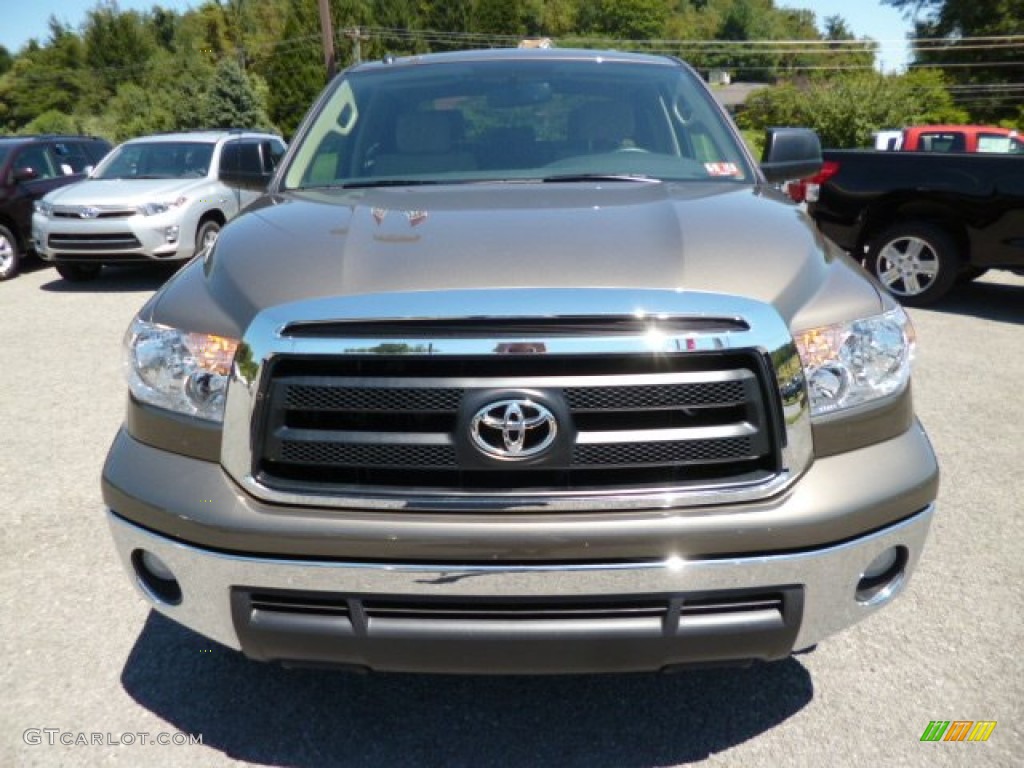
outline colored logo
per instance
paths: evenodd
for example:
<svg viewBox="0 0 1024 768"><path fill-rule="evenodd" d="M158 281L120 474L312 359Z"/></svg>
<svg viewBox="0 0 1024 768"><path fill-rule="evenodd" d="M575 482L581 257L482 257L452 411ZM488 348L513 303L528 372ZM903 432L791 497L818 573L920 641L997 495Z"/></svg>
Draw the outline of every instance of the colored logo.
<svg viewBox="0 0 1024 768"><path fill-rule="evenodd" d="M919 741L935 742L940 741L987 741L997 724L997 721L930 721Z"/></svg>
<svg viewBox="0 0 1024 768"><path fill-rule="evenodd" d="M528 399L507 399L488 404L475 413L470 424L470 434L473 444L486 455L503 460L518 461L538 455L551 446L557 436L557 422L553 414L545 407Z"/></svg>

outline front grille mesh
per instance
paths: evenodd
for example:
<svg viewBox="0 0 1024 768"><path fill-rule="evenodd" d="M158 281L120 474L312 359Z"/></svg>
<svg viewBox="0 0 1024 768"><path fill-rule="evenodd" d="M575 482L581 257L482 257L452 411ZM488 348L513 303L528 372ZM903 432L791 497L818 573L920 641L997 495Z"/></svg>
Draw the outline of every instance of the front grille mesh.
<svg viewBox="0 0 1024 768"><path fill-rule="evenodd" d="M779 440L765 402L764 366L755 352L731 353L663 355L629 360L626 375L622 360L610 357L576 358L531 355L527 376L509 376L510 360L495 358L494 376L488 376L489 359L454 360L411 356L324 359L282 356L273 362L258 415L254 475L269 488L295 492L486 492L523 494L574 491L719 485L763 479L779 468ZM472 416L489 404L508 398L530 399L545 405L558 419L557 440L547 452L524 462L492 458L469 439ZM489 428L487 439L501 440L501 431Z"/></svg>
<svg viewBox="0 0 1024 768"><path fill-rule="evenodd" d="M688 464L747 460L753 458L753 441L748 438L729 438L716 440L677 441L654 443L623 443L604 445L581 445L574 449L573 462L580 465L617 466L632 466Z"/></svg>
<svg viewBox="0 0 1024 768"><path fill-rule="evenodd" d="M349 465L399 468L406 467L414 468L437 467L454 468L456 464L454 452L450 446L393 445L372 445L317 441L307 442L288 440L282 443L281 458L286 463L326 466Z"/></svg>
<svg viewBox="0 0 1024 768"><path fill-rule="evenodd" d="M573 410L594 410L693 407L742 403L745 396L744 387L741 381L728 381L702 384L662 385L611 387L574 387L566 390L566 400Z"/></svg>
<svg viewBox="0 0 1024 768"><path fill-rule="evenodd" d="M129 233L101 234L51 234L48 238L48 246L55 249L71 251L83 251L90 252L128 250L141 248L141 243L135 235Z"/></svg>
<svg viewBox="0 0 1024 768"><path fill-rule="evenodd" d="M443 389L399 389L292 385L287 388L286 403L288 408L330 411L453 411L458 408L463 390L453 388Z"/></svg>

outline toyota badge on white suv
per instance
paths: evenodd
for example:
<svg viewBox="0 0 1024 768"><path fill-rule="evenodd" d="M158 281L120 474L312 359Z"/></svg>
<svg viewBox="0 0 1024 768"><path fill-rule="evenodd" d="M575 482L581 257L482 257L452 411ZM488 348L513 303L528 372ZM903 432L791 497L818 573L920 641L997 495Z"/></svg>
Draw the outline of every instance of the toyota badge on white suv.
<svg viewBox="0 0 1024 768"><path fill-rule="evenodd" d="M216 239L221 227L257 196L287 148L281 138L267 133L227 130L154 135L127 141L113 150L85 181L55 191L36 203L31 227L35 249L44 260L55 264L61 277L78 282L96 277L103 265L139 262L183 262Z"/></svg>

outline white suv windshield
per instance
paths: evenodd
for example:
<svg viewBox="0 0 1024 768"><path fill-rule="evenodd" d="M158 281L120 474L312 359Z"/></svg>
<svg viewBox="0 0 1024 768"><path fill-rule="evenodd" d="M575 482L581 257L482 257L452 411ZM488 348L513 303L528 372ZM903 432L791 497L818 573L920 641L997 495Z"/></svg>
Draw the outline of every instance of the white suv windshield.
<svg viewBox="0 0 1024 768"><path fill-rule="evenodd" d="M308 130L285 177L285 187L368 186L379 184L546 179L615 176L676 180L752 180L754 176L746 158L714 102L689 70L677 65L626 61L532 59L430 63L418 65L387 65L353 72L336 87Z"/></svg>
<svg viewBox="0 0 1024 768"><path fill-rule="evenodd" d="M208 142L140 142L121 145L110 154L96 170L92 178L107 179L144 179L199 178L207 175L215 145Z"/></svg>

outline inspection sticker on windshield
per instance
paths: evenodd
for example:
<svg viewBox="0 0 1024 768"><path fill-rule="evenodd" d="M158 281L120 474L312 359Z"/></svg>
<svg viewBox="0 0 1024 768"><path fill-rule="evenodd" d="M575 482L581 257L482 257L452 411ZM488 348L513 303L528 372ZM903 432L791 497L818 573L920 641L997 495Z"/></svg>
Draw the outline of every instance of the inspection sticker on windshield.
<svg viewBox="0 0 1024 768"><path fill-rule="evenodd" d="M708 175L720 177L741 177L741 173L735 163L705 163L704 166Z"/></svg>

